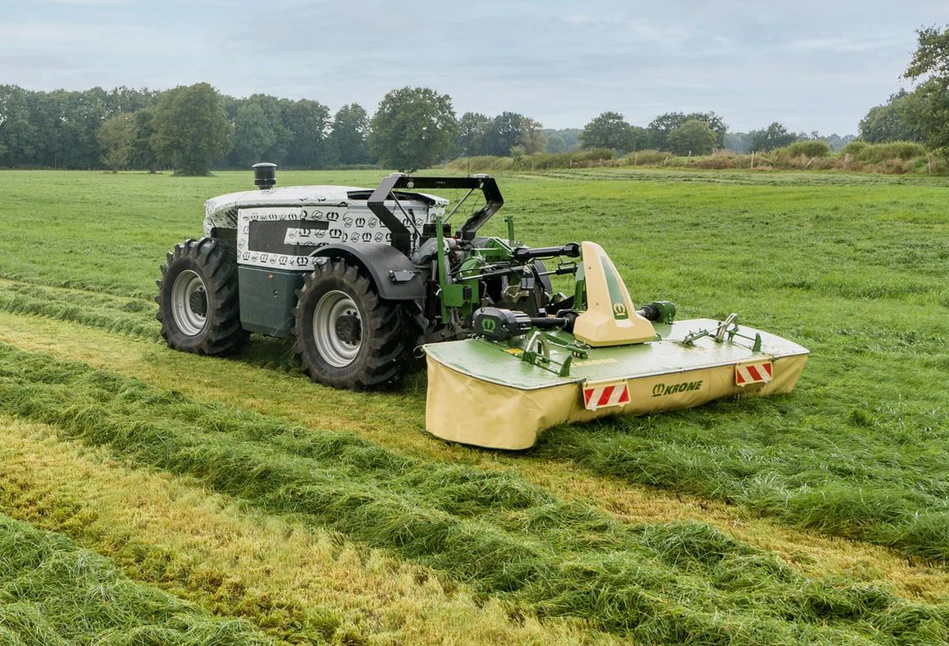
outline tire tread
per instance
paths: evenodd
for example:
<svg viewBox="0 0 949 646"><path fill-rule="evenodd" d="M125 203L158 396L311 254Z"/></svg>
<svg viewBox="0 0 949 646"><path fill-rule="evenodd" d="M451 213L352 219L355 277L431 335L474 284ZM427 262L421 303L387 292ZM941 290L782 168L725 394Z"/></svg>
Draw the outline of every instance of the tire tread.
<svg viewBox="0 0 949 646"><path fill-rule="evenodd" d="M155 300L159 307L156 317L161 323L161 334L168 346L178 350L204 355L227 355L239 350L246 342L249 336L240 324L240 313L236 249L226 241L205 237L199 240L189 239L175 246L174 250L168 253L166 263L161 266L161 278L155 282L160 290ZM172 269L174 265L181 263L202 275L207 292L210 326L199 335L204 337L194 344L194 338L181 334L169 309L171 285L164 285L170 274L177 275Z"/></svg>

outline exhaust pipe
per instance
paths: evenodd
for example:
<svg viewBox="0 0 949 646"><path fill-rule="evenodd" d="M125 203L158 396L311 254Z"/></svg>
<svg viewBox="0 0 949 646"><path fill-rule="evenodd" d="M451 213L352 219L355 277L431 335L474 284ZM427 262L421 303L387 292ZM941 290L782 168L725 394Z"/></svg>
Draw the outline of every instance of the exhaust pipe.
<svg viewBox="0 0 949 646"><path fill-rule="evenodd" d="M277 164L266 162L260 162L252 166L254 173L254 184L261 190L267 190L276 186L276 172Z"/></svg>

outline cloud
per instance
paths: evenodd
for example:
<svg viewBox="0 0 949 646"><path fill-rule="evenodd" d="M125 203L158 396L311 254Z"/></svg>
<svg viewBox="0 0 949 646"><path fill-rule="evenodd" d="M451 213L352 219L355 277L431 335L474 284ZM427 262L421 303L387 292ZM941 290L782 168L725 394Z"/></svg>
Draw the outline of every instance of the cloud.
<svg viewBox="0 0 949 646"><path fill-rule="evenodd" d="M130 67L132 59L120 61L110 57L137 54L150 57L182 51L206 51L206 43L185 30L168 32L159 27L125 23L77 23L29 21L25 22L0 24L0 42L3 42L5 53L25 55L34 55L51 53L74 60L94 60L98 65L118 63Z"/></svg>
<svg viewBox="0 0 949 646"><path fill-rule="evenodd" d="M504 109L522 112L552 127L581 126L602 111L614 110L643 125L663 111L716 110L737 130L759 127L779 118L793 131L825 127L851 133L867 110L895 91L921 24L944 23L944 0L919 0L895 5L887 0L867 0L857 9L850 3L804 0L787 3L762 3L756 0L668 0L662 3L622 0L483 0L461 3L427 0L399 3L383 0L249 0L39 0L11 4L0 24L2 81L36 89L121 85L161 89L205 80L229 95L244 96L259 92L321 101L333 108L356 101L371 111L388 90L406 85L427 86L453 97L456 110L496 114Z"/></svg>
<svg viewBox="0 0 949 646"><path fill-rule="evenodd" d="M906 38L888 36L837 37L805 39L792 41L789 45L789 49L812 52L855 53L883 49L887 49L906 44Z"/></svg>
<svg viewBox="0 0 949 646"><path fill-rule="evenodd" d="M38 73L68 69L72 66L65 58L41 54L28 54L26 55L20 55L0 56L0 69L16 69L22 72L33 73Z"/></svg>
<svg viewBox="0 0 949 646"><path fill-rule="evenodd" d="M679 25L664 26L647 20L599 16L595 17L572 15L562 18L563 22L573 27L589 31L594 30L604 33L610 33L618 38L632 37L635 41L663 45L680 43L686 40L692 35L690 31Z"/></svg>
<svg viewBox="0 0 949 646"><path fill-rule="evenodd" d="M82 50L76 51L76 48L88 48L92 50L122 42L133 43L143 38L156 39L162 36L152 29L135 25L106 25L74 23L75 24L33 21L27 22L0 24L0 38L7 49L19 47L25 49L71 49L74 53L83 54Z"/></svg>
<svg viewBox="0 0 949 646"><path fill-rule="evenodd" d="M40 0L46 4L70 5L81 6L119 6L131 4L135 0Z"/></svg>

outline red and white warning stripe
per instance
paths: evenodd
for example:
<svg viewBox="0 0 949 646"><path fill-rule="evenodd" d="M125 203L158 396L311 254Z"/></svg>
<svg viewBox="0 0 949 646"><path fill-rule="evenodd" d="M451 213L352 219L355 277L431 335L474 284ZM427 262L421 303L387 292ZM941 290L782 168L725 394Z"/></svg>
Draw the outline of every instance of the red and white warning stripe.
<svg viewBox="0 0 949 646"><path fill-rule="evenodd" d="M735 370L735 383L739 386L744 386L757 383L767 383L771 381L773 376L773 363L769 360L755 362L736 365Z"/></svg>
<svg viewBox="0 0 949 646"><path fill-rule="evenodd" d="M587 410L595 411L600 408L603 408L623 405L629 403L630 399L628 388L625 381L606 384L584 385L583 390L584 403Z"/></svg>

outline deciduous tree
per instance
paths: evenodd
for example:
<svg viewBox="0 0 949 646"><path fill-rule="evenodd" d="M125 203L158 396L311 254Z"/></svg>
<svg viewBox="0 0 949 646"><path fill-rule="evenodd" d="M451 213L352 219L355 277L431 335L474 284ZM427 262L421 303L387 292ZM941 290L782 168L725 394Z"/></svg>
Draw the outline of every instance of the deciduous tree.
<svg viewBox="0 0 949 646"><path fill-rule="evenodd" d="M134 131L132 140L130 144L128 163L131 168L145 169L151 172L157 170L159 163L158 155L153 144L153 139L155 132L154 122L155 108L151 107L136 111L133 115Z"/></svg>
<svg viewBox="0 0 949 646"><path fill-rule="evenodd" d="M513 147L520 144L522 127L522 121L525 117L518 113L506 111L493 118L485 136L486 154L500 156L508 156Z"/></svg>
<svg viewBox="0 0 949 646"><path fill-rule="evenodd" d="M18 86L4 85L0 87L0 167L11 167L34 163L36 128L31 119L27 92Z"/></svg>
<svg viewBox="0 0 949 646"><path fill-rule="evenodd" d="M221 95L208 83L199 83L191 86L175 88L164 94L155 112L153 145L160 158L168 163L181 175L205 175L209 173L213 163L227 153L231 144L231 128Z"/></svg>
<svg viewBox="0 0 949 646"><path fill-rule="evenodd" d="M580 135L583 148L610 148L615 150L619 153L634 150L633 134L630 125L620 113L607 111L602 113L587 123Z"/></svg>
<svg viewBox="0 0 949 646"><path fill-rule="evenodd" d="M246 167L261 161L269 161L283 165L286 160L287 152L290 142L291 133L282 120L284 116L279 99L271 96L255 94L242 103L237 110L234 131L234 148L237 164Z"/></svg>
<svg viewBox="0 0 949 646"><path fill-rule="evenodd" d="M915 111L923 141L932 150L939 153L949 161L949 27L941 31L935 27L917 30L918 40L917 49L904 75L906 78L921 83L913 93L918 105Z"/></svg>
<svg viewBox="0 0 949 646"><path fill-rule="evenodd" d="M892 141L922 141L923 136L920 129L919 96L901 90L891 96L886 104L876 106L870 109L865 117L859 122L860 138L871 143L880 143Z"/></svg>
<svg viewBox="0 0 949 646"><path fill-rule="evenodd" d="M698 120L691 120L686 122L669 134L668 141L670 149L678 155L703 155L711 153L716 147L718 139L717 134L710 129L706 122Z"/></svg>
<svg viewBox="0 0 949 646"><path fill-rule="evenodd" d="M428 167L448 156L456 144L458 125L449 95L441 95L431 89L405 87L386 94L371 122L369 138L369 148L385 166L402 170L411 170Z"/></svg>
<svg viewBox="0 0 949 646"><path fill-rule="evenodd" d="M282 101L283 124L289 132L286 155L286 162L289 166L304 168L319 168L326 164L328 154L327 130L329 126L329 109L317 101L303 99L295 102Z"/></svg>
<svg viewBox="0 0 949 646"><path fill-rule="evenodd" d="M720 147L724 146L724 138L727 128L722 118L713 112L684 114L679 112L661 114L648 125L648 147L660 150L671 150L668 138L671 133L689 121L699 121L705 123L710 130L716 135L716 146Z"/></svg>
<svg viewBox="0 0 949 646"><path fill-rule="evenodd" d="M492 120L486 115L479 113L465 112L459 121L458 154L465 157L479 156L488 154L486 148L486 136Z"/></svg>
<svg viewBox="0 0 949 646"><path fill-rule="evenodd" d="M545 152L556 154L561 153L566 151L566 144L563 138L558 134L552 134L548 136L548 143Z"/></svg>
<svg viewBox="0 0 949 646"><path fill-rule="evenodd" d="M374 160L369 150L367 141L370 125L369 117L365 109L357 103L352 103L344 106L338 110L333 119L327 145L329 158L333 164L353 165L370 163Z"/></svg>
<svg viewBox="0 0 949 646"><path fill-rule="evenodd" d="M798 136L791 132L783 125L777 122L772 122L768 127L758 130L754 130L749 133L751 148L754 151L769 151L789 145L797 140Z"/></svg>
<svg viewBox="0 0 949 646"><path fill-rule="evenodd" d="M529 155L541 152L545 149L547 142L547 138L542 131L543 125L538 121L529 117L523 117L521 120L521 133L519 145L523 148L524 152Z"/></svg>
<svg viewBox="0 0 949 646"><path fill-rule="evenodd" d="M98 140L103 152L102 157L103 165L115 171L128 168L132 146L135 136L135 121L132 113L122 113L114 116L103 122L98 133Z"/></svg>

